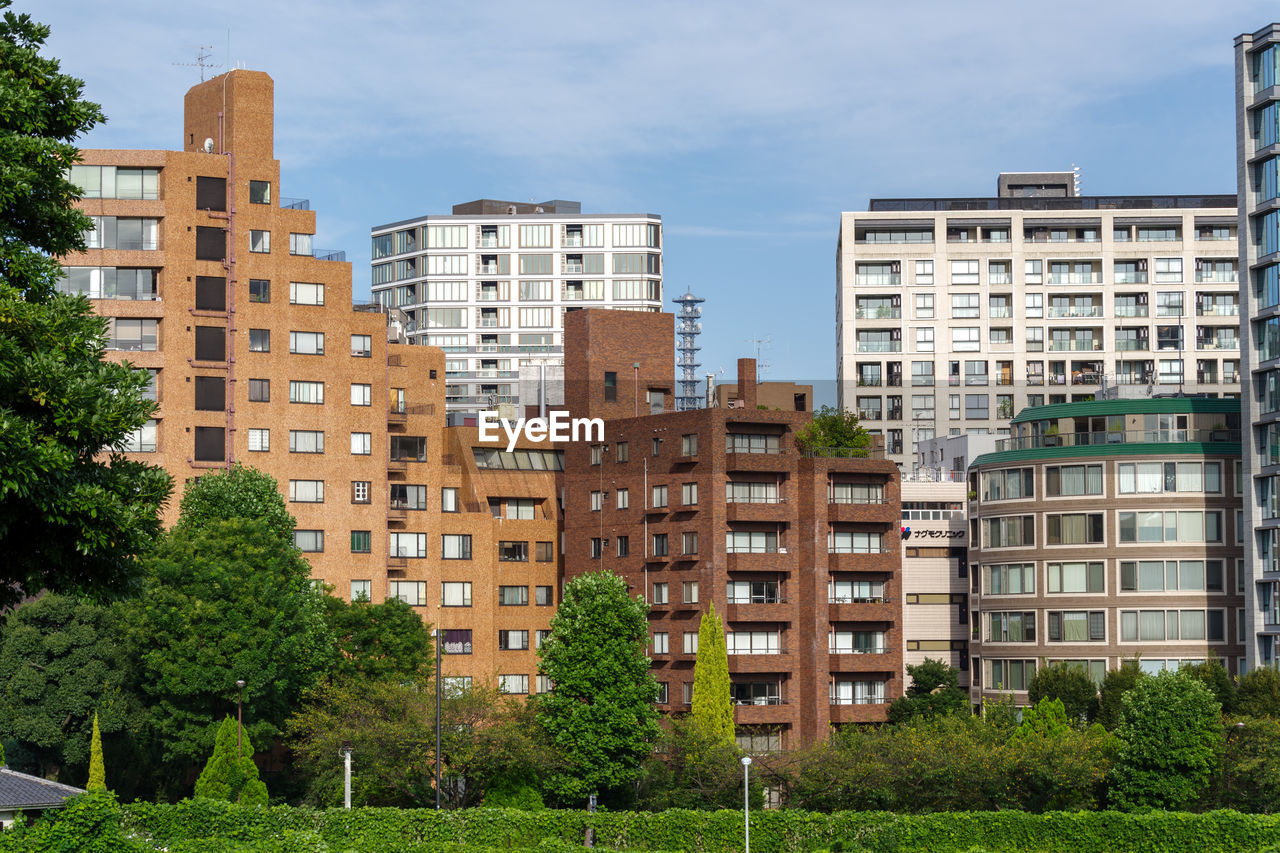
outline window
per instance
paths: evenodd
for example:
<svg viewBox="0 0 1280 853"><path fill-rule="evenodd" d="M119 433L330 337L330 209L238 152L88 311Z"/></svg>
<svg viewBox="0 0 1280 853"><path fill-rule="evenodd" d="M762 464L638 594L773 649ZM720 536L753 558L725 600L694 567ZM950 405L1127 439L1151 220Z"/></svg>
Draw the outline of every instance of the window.
<svg viewBox="0 0 1280 853"><path fill-rule="evenodd" d="M652 534L652 547L651 551L654 556L668 556L668 534Z"/></svg>
<svg viewBox="0 0 1280 853"><path fill-rule="evenodd" d="M921 352L933 352L935 338L934 334L935 330L932 328L919 327L915 329L915 335L916 351Z"/></svg>
<svg viewBox="0 0 1280 853"><path fill-rule="evenodd" d="M248 448L250 452L269 452L270 448L270 429L264 429L250 428L248 438Z"/></svg>
<svg viewBox="0 0 1280 853"><path fill-rule="evenodd" d="M616 372L606 371L604 374L604 401L609 402L615 402L617 399L617 376Z"/></svg>
<svg viewBox="0 0 1280 853"><path fill-rule="evenodd" d="M300 551L312 553L317 552L323 552L324 534L324 530L295 530L294 535L295 545Z"/></svg>
<svg viewBox="0 0 1280 853"><path fill-rule="evenodd" d="M1152 462L1148 463L1119 463L1118 468L1118 490L1120 494L1158 494L1164 492L1184 492L1218 494L1222 493L1221 467L1219 462Z"/></svg>
<svg viewBox="0 0 1280 853"><path fill-rule="evenodd" d="M353 334L351 337L351 355L354 357L370 357L372 353L372 338L368 335L357 335Z"/></svg>
<svg viewBox="0 0 1280 853"><path fill-rule="evenodd" d="M1153 511L1125 512L1118 512L1119 538L1120 543L1171 542L1207 543L1218 543L1222 541L1222 513L1218 511Z"/></svg>
<svg viewBox="0 0 1280 853"><path fill-rule="evenodd" d="M1046 545L1098 544L1104 542L1103 513L1076 513L1076 514L1046 515Z"/></svg>
<svg viewBox="0 0 1280 853"><path fill-rule="evenodd" d="M681 534L682 542L682 555L696 555L698 552L698 533L695 531L686 531Z"/></svg>
<svg viewBox="0 0 1280 853"><path fill-rule="evenodd" d="M655 632L653 636L653 653L665 655L669 653L669 634L666 632Z"/></svg>
<svg viewBox="0 0 1280 853"><path fill-rule="evenodd" d="M1048 563L1046 567L1048 593L1052 594L1063 593L1101 593L1105 591L1104 562L1065 562L1063 563Z"/></svg>
<svg viewBox="0 0 1280 853"><path fill-rule="evenodd" d="M350 547L352 553L371 553L371 531L351 531L350 537Z"/></svg>
<svg viewBox="0 0 1280 853"><path fill-rule="evenodd" d="M388 600L398 599L411 606L425 606L427 602L425 588L426 590L426 581L402 581L390 580L388 584Z"/></svg>
<svg viewBox="0 0 1280 853"><path fill-rule="evenodd" d="M547 585L535 586L535 604L538 606L554 606L554 587ZM549 543L538 543L541 544L551 544Z"/></svg>
<svg viewBox="0 0 1280 853"><path fill-rule="evenodd" d="M697 653L699 636L697 632L683 632L683 653L687 655L693 655Z"/></svg>
<svg viewBox="0 0 1280 853"><path fill-rule="evenodd" d="M249 352L270 352L270 331L263 329L249 329Z"/></svg>
<svg viewBox="0 0 1280 853"><path fill-rule="evenodd" d="M324 386L323 382L299 381L290 380L290 403L313 404L324 404Z"/></svg>
<svg viewBox="0 0 1280 853"><path fill-rule="evenodd" d="M984 536L983 546L989 548L1016 547L1031 546L1035 544L1034 525L1034 517L1029 515L986 518L981 520Z"/></svg>
<svg viewBox="0 0 1280 853"><path fill-rule="evenodd" d="M1067 466L1051 466L1046 469L1046 496L1067 496L1101 495L1103 491L1102 481L1103 477L1102 465L1071 465Z"/></svg>
<svg viewBox="0 0 1280 853"><path fill-rule="evenodd" d="M499 587L499 606L528 606L528 586L509 586L505 585Z"/></svg>
<svg viewBox="0 0 1280 853"><path fill-rule="evenodd" d="M371 384L351 384L350 388L351 392L351 405L356 406L371 406Z"/></svg>
<svg viewBox="0 0 1280 853"><path fill-rule="evenodd" d="M625 535L616 536L615 542L616 548L616 556L621 557L625 557L629 556L629 537Z"/></svg>
<svg viewBox="0 0 1280 853"><path fill-rule="evenodd" d="M290 430L289 436L290 446L290 452L297 453L324 453L324 435L323 431Z"/></svg>
<svg viewBox="0 0 1280 853"><path fill-rule="evenodd" d="M313 256L312 241L313 235L300 233L290 233L290 255Z"/></svg>
<svg viewBox="0 0 1280 853"><path fill-rule="evenodd" d="M1155 279L1157 283L1168 283L1181 282L1183 278L1183 264L1181 258L1156 258L1155 263Z"/></svg>
<svg viewBox="0 0 1280 853"><path fill-rule="evenodd" d="M443 487L441 491L441 511L451 513L460 512L458 500L458 490L454 487Z"/></svg>
<svg viewBox="0 0 1280 853"><path fill-rule="evenodd" d="M1034 643L1036 639L1036 615L1034 611L1024 612L1011 612L991 611L983 614L983 622L986 629L984 639L988 642L998 643L1015 642L1025 642Z"/></svg>
<svg viewBox="0 0 1280 853"><path fill-rule="evenodd" d="M691 604L698 602L698 582L694 581L687 581L682 583L682 603Z"/></svg>
<svg viewBox="0 0 1280 853"><path fill-rule="evenodd" d="M1038 259L1033 260L1026 260L1024 267L1024 274L1025 284L1043 284L1043 261Z"/></svg>
<svg viewBox="0 0 1280 853"><path fill-rule="evenodd" d="M882 484L839 483L834 481L830 486L828 496L829 502L837 504L875 504L884 502ZM748 499L752 502L777 503L777 486L773 483L729 483L726 487L727 491L732 490L735 495L729 500L739 503L742 499L741 486L750 486L751 493Z"/></svg>
<svg viewBox="0 0 1280 853"><path fill-rule="evenodd" d="M250 279L249 281L248 298L251 303L270 303L270 280Z"/></svg>
<svg viewBox="0 0 1280 853"><path fill-rule="evenodd" d="M350 447L352 455L371 455L371 433L357 432L350 433Z"/></svg>
<svg viewBox="0 0 1280 853"><path fill-rule="evenodd" d="M1225 613L1221 610L1198 610L1148 610L1120 611L1121 642L1203 641L1225 642Z"/></svg>
<svg viewBox="0 0 1280 853"><path fill-rule="evenodd" d="M961 327L952 329L952 350L956 352L976 351L980 350L981 339L979 327Z"/></svg>
<svg viewBox="0 0 1280 853"><path fill-rule="evenodd" d="M598 537L591 537L589 544L589 553L591 559L601 559L603 554L602 545L602 539Z"/></svg>
<svg viewBox="0 0 1280 853"><path fill-rule="evenodd" d="M726 453L754 453L775 454L780 452L780 437L776 435L748 434L743 433L727 433L726 438Z"/></svg>
<svg viewBox="0 0 1280 853"><path fill-rule="evenodd" d="M390 557L419 559L427 557L426 533L390 532L389 537Z"/></svg>
<svg viewBox="0 0 1280 853"><path fill-rule="evenodd" d="M468 560L472 558L472 544L470 535L442 534L442 559L459 559Z"/></svg>
<svg viewBox="0 0 1280 853"><path fill-rule="evenodd" d="M726 536L726 553L776 553L778 549L777 533L768 531L727 531Z"/></svg>
<svg viewBox="0 0 1280 853"><path fill-rule="evenodd" d="M1035 564L991 564L983 566L983 593L991 595L1010 595L1035 594Z"/></svg>
<svg viewBox="0 0 1280 853"><path fill-rule="evenodd" d="M668 503L668 487L664 485L652 487L652 502L651 506L654 508L660 508L667 507Z"/></svg>
<svg viewBox="0 0 1280 853"><path fill-rule="evenodd" d="M915 283L919 285L933 285L934 263L932 260L916 260L914 264L915 272ZM932 297L930 300L930 308L932 308Z"/></svg>
<svg viewBox="0 0 1280 853"><path fill-rule="evenodd" d="M252 204L261 204L266 205L271 203L271 184L267 181L250 180L249 185L249 202Z"/></svg>
<svg viewBox="0 0 1280 853"><path fill-rule="evenodd" d="M589 494L590 511L597 512L602 510L602 492L593 490Z"/></svg>
<svg viewBox="0 0 1280 853"><path fill-rule="evenodd" d="M616 501L616 508L621 510L629 508L629 489L626 488L616 489L615 495Z"/></svg>
<svg viewBox="0 0 1280 853"><path fill-rule="evenodd" d="M371 601L371 580L352 580L350 586L350 599L352 602L361 601Z"/></svg>
<svg viewBox="0 0 1280 853"><path fill-rule="evenodd" d="M498 646L499 650L527 650L529 647L529 638L527 630L500 630L498 633Z"/></svg>
<svg viewBox="0 0 1280 853"><path fill-rule="evenodd" d="M681 438L681 456L696 456L698 452L698 438L697 434L684 434Z"/></svg>
<svg viewBox="0 0 1280 853"><path fill-rule="evenodd" d="M1034 676L1037 662L1033 660L1005 660L987 659L984 663L986 671L984 674L987 679L986 686L993 690L1014 691L1025 691Z"/></svg>
<svg viewBox="0 0 1280 853"><path fill-rule="evenodd" d="M963 319L976 318L980 317L980 295L976 293L960 293L951 295L952 309L952 318Z"/></svg>
<svg viewBox="0 0 1280 853"><path fill-rule="evenodd" d="M616 462L620 463L629 461L629 442L619 442L616 446Z"/></svg>
<svg viewBox="0 0 1280 853"><path fill-rule="evenodd" d="M504 674L498 676L498 687L500 693L509 694L528 694L528 675L512 675Z"/></svg>
<svg viewBox="0 0 1280 853"><path fill-rule="evenodd" d="M528 541L500 541L498 544L498 558L500 562L528 562Z"/></svg>
<svg viewBox="0 0 1280 853"><path fill-rule="evenodd" d="M352 490L351 495L351 502L354 504L367 504L371 502L371 481L351 481Z"/></svg>
<svg viewBox="0 0 1280 853"><path fill-rule="evenodd" d="M1035 497L1034 486L1034 468L1015 468L981 472L982 500L989 501L1027 499Z"/></svg>
<svg viewBox="0 0 1280 853"><path fill-rule="evenodd" d="M249 383L248 398L250 402L269 402L270 398L270 379L250 379Z"/></svg>
<svg viewBox="0 0 1280 853"><path fill-rule="evenodd" d="M472 584L468 582L442 582L442 606L449 607L472 607Z"/></svg>
<svg viewBox="0 0 1280 853"><path fill-rule="evenodd" d="M682 494L682 505L689 506L698 504L698 484L694 482L682 484L681 490Z"/></svg>
<svg viewBox="0 0 1280 853"><path fill-rule="evenodd" d="M858 553L867 554L882 553L882 534L878 532L848 531L831 531L829 535L828 546L829 553Z"/></svg>
<svg viewBox="0 0 1280 853"><path fill-rule="evenodd" d="M288 489L289 501L297 502L324 503L324 480L289 480Z"/></svg>
<svg viewBox="0 0 1280 853"><path fill-rule="evenodd" d="M918 319L933 319L935 316L935 299L934 294L915 294L914 298L915 306L915 317ZM919 283L919 275L917 275L917 283Z"/></svg>
<svg viewBox="0 0 1280 853"><path fill-rule="evenodd" d="M325 304L324 295L324 285L320 283L290 282L290 304L321 306Z"/></svg>
<svg viewBox="0 0 1280 853"><path fill-rule="evenodd" d="M665 604L669 603L669 590L668 583L664 582L654 582L652 592L652 599L654 604Z"/></svg>
<svg viewBox="0 0 1280 853"><path fill-rule="evenodd" d="M1122 561L1120 565L1120 590L1126 592L1170 592L1183 591L1206 592L1222 592L1224 588L1223 564L1221 560L1142 560L1138 561Z"/></svg>
<svg viewBox="0 0 1280 853"><path fill-rule="evenodd" d="M780 632L776 631L726 631L727 655L756 654L777 654L781 653L780 640Z"/></svg>
<svg viewBox="0 0 1280 853"><path fill-rule="evenodd" d="M270 232L265 230L250 230L250 253L270 253Z"/></svg>
<svg viewBox="0 0 1280 853"><path fill-rule="evenodd" d="M979 285L980 264L979 260L951 260L951 277L950 284L955 285Z"/></svg>
<svg viewBox="0 0 1280 853"><path fill-rule="evenodd" d="M469 629L444 629L442 639L442 649L445 654L454 655L460 654L467 655L472 654L473 649L472 638L473 631Z"/></svg>
<svg viewBox="0 0 1280 853"><path fill-rule="evenodd" d="M324 355L324 334L319 332L312 332L290 331L290 354L303 354Z"/></svg>

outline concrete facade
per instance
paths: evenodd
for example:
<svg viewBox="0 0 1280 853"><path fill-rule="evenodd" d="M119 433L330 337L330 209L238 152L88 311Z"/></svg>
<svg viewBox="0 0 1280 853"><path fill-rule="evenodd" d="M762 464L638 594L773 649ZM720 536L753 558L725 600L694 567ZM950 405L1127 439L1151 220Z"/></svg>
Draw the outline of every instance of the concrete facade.
<svg viewBox="0 0 1280 853"><path fill-rule="evenodd" d="M662 309L662 218L653 214L582 214L580 203L557 200L534 204L483 199L454 206L451 215L428 215L372 228L372 291L377 303L404 311L410 341L442 348L446 353L446 406L451 413L497 410L514 415L541 402L559 403L559 370L564 361L563 336L567 315L580 308L592 307L655 313ZM532 391L546 381L550 386L540 401Z"/></svg>
<svg viewBox="0 0 1280 853"><path fill-rule="evenodd" d="M903 596L904 684L910 684L904 667L921 663L928 659L941 660L959 669L961 686L969 683L968 527L965 517L967 485L962 478L952 481L904 477L901 488L902 502L902 584Z"/></svg>
<svg viewBox="0 0 1280 853"><path fill-rule="evenodd" d="M767 751L824 738L830 724L884 720L888 702L902 693L900 553L898 532L899 480L893 465L880 460L812 457L798 451L794 436L812 414L755 409L755 361L742 358L738 376L746 406L616 417L618 403L599 393L579 400L573 416L606 416L604 442L566 447L565 504L566 577L606 568L625 577L631 590L651 604L651 655L657 680L664 685L663 711L687 711L691 700L697 633L703 611L713 602L725 620L740 743L748 750ZM650 319L591 311L585 323L569 325L565 347L570 356L579 350L576 333L610 328L610 334L597 338L584 374L593 380L601 370L593 359L609 365L636 358L622 327ZM667 375L671 329L653 348L663 359L657 367L642 363L640 375Z"/></svg>
<svg viewBox="0 0 1280 853"><path fill-rule="evenodd" d="M1248 630L1245 609L1239 415L1238 400L1167 398L1088 402L1026 409L1013 420L1014 436L998 441L996 451L973 460L968 471L971 605L972 701L1010 696L1026 705L1026 688L1038 665L1063 660L1078 662L1097 680L1125 659L1138 658L1148 672L1217 657L1231 673L1243 669Z"/></svg>
<svg viewBox="0 0 1280 853"><path fill-rule="evenodd" d="M868 211L842 212L837 257L837 396L842 407L859 413L865 427L885 433L889 457L903 466L914 459L918 441L968 432L1008 435L1009 418L1026 406L1086 400L1110 388L1128 396L1177 391L1223 396L1239 395L1239 289L1235 196L1079 196L1072 173L1004 173L996 198L872 199Z"/></svg>

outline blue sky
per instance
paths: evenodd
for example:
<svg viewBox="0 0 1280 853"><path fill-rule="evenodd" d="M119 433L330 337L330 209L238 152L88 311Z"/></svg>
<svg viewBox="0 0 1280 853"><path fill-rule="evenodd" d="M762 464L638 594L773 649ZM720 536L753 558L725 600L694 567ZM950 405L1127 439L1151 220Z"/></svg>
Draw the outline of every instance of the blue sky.
<svg viewBox="0 0 1280 853"><path fill-rule="evenodd" d="M180 148L182 96L198 79L196 45L214 45L212 63L232 63L271 74L276 86L276 156L282 161L281 195L310 198L318 216L316 246L347 249L358 299L369 294L369 227L426 213L447 213L453 203L479 198L581 200L585 212L653 212L664 216L667 298L691 289L704 298L703 370L733 372L736 357L751 354L750 338L769 338L767 379L833 380L835 371L834 270L839 211L865 208L869 197L990 195L999 171L1066 169L1079 163L1085 194L1234 192L1233 37L1280 18L1273 2L896 3L858 2L433 3L386 0L311 3L42 0L16 0L15 7L54 28L46 52L87 83L87 96L103 105L110 121L83 140L86 147Z"/></svg>

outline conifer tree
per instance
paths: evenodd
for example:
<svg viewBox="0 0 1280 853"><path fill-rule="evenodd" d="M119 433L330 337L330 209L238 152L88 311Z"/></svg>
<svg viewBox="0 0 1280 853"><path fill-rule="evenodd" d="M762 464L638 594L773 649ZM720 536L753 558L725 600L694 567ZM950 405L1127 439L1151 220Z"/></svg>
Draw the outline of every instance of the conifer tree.
<svg viewBox="0 0 1280 853"><path fill-rule="evenodd" d="M247 731L243 733L243 742L238 750L236 721L228 715L219 727L213 752L195 785L195 796L228 801L248 805L267 805L267 788L259 778L258 769L252 760L253 750Z"/></svg>
<svg viewBox="0 0 1280 853"><path fill-rule="evenodd" d="M733 711L731 701L726 642L722 619L716 614L713 603L702 617L699 629L699 641L695 664L695 676L692 700L692 721L695 730L708 746L724 745L735 746Z"/></svg>
<svg viewBox="0 0 1280 853"><path fill-rule="evenodd" d="M100 731L99 728L97 711L95 709L92 728L90 754L89 775L86 790L106 790L105 772Z"/></svg>

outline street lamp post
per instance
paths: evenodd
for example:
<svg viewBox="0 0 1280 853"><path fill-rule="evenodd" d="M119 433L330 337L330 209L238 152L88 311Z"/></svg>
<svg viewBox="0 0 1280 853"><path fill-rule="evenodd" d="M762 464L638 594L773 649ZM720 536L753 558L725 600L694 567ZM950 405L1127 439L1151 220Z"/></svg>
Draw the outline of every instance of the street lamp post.
<svg viewBox="0 0 1280 853"><path fill-rule="evenodd" d="M242 692L246 682L242 679L236 681L237 691L237 744L238 758L242 758L242 728L243 724L242 705Z"/></svg>
<svg viewBox="0 0 1280 853"><path fill-rule="evenodd" d="M741 760L744 770L744 835L745 849L744 853L750 853L749 816L749 770L752 760L750 756L743 756Z"/></svg>
<svg viewBox="0 0 1280 853"><path fill-rule="evenodd" d="M344 808L351 809L351 785L352 763L352 744L348 741L343 741L340 749L340 753L344 761Z"/></svg>

